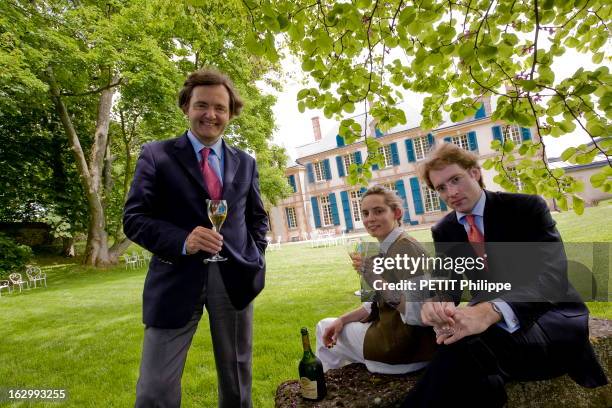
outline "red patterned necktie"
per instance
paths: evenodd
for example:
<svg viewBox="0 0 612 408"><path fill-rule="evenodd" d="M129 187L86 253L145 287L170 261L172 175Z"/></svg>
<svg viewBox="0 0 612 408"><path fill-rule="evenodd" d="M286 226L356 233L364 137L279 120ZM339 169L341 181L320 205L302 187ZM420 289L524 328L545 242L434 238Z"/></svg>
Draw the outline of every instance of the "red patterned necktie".
<svg viewBox="0 0 612 408"><path fill-rule="evenodd" d="M475 222L475 217L472 213L465 216L465 217L469 226L468 239L477 255L485 260L485 265L487 265L486 260L485 245L485 240L483 235L478 228Z"/></svg>
<svg viewBox="0 0 612 408"><path fill-rule="evenodd" d="M213 170L208 161L208 159L211 149L206 147L201 150L202 159L200 165L205 184L209 193L210 197L214 200L220 200L222 197L222 188L221 183L218 176L214 170Z"/></svg>

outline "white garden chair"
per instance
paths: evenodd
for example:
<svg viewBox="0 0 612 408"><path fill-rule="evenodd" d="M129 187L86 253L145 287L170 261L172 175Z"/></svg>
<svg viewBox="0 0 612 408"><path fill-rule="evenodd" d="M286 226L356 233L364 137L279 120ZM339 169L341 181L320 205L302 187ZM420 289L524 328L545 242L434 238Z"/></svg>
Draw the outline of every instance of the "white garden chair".
<svg viewBox="0 0 612 408"><path fill-rule="evenodd" d="M144 257L136 252L133 252L132 254L132 258L134 261L137 267L139 267L144 266L145 262L145 261Z"/></svg>
<svg viewBox="0 0 612 408"><path fill-rule="evenodd" d="M275 248L276 249L280 250L281 248L281 241L282 237L279 235L278 237L277 235L277 239L276 243L272 244Z"/></svg>
<svg viewBox="0 0 612 408"><path fill-rule="evenodd" d="M133 268L135 269L136 267L136 262L130 255L126 254L123 255L123 256L125 263L125 267L126 269Z"/></svg>
<svg viewBox="0 0 612 408"><path fill-rule="evenodd" d="M19 286L20 293L23 289L23 285L26 285L26 288L30 288L28 282L23 280L21 274L16 272L15 273L11 273L9 276L9 280L10 282L13 287L18 286Z"/></svg>
<svg viewBox="0 0 612 408"><path fill-rule="evenodd" d="M0 280L0 298L1 296L2 289L7 289L10 295L11 292L11 289L10 282L7 280Z"/></svg>
<svg viewBox="0 0 612 408"><path fill-rule="evenodd" d="M311 248L318 247L319 245L319 233L318 231L314 231L310 233L310 240Z"/></svg>
<svg viewBox="0 0 612 408"><path fill-rule="evenodd" d="M267 246L266 250L274 250L272 237L266 236Z"/></svg>
<svg viewBox="0 0 612 408"><path fill-rule="evenodd" d="M26 274L28 278L29 282L34 284L34 288L37 288L37 282L43 282L45 287L47 287L46 278L46 274L41 271L40 267L32 265L28 265L27 267L26 265Z"/></svg>

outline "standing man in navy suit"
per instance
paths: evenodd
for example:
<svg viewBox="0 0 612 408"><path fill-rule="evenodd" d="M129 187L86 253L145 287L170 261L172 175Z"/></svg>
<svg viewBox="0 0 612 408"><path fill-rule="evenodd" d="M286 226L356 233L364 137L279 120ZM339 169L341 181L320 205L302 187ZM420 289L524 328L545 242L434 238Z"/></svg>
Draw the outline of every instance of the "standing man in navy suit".
<svg viewBox="0 0 612 408"><path fill-rule="evenodd" d="M468 305L458 306L462 291L458 285L424 304L420 312L423 323L433 327L441 346L418 383L409 393L403 405L407 408L420 407L502 407L507 400L504 385L508 380L533 380L550 378L567 373L579 384L586 387L594 387L607 384L607 380L589 342L588 329L588 310L567 279L567 263L561 238L544 200L540 196L485 191L480 168L475 155L451 143L444 143L433 150L420 167L420 176L453 210L431 229L437 253L443 252L452 259L480 258L484 260L482 267L467 271L463 276L452 271L450 280L458 283L462 278L475 282L484 280L513 283L512 290L496 294L477 288L471 290Z"/></svg>
<svg viewBox="0 0 612 408"><path fill-rule="evenodd" d="M189 120L190 129L178 138L144 145L137 164L134 178L124 211L124 231L130 239L153 253L143 290L143 319L145 330L140 373L136 394L135 407L179 407L181 403L181 379L189 347L205 306L209 320L218 381L219 408L251 408L253 300L264 287L266 235L268 228L268 219L262 203L255 160L245 152L229 146L221 137L230 119L239 114L243 105L229 78L216 70L208 69L194 72L187 78L179 95L179 105ZM227 200L228 212L220 233L213 231L207 215L206 198ZM204 264L202 260L219 251L228 261Z"/></svg>

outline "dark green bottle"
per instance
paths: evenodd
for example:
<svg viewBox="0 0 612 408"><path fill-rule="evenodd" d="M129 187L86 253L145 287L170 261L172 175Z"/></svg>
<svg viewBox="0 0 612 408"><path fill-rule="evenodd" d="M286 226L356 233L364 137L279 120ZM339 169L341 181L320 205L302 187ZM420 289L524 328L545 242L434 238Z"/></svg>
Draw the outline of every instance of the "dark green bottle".
<svg viewBox="0 0 612 408"><path fill-rule="evenodd" d="M322 363L311 350L307 327L306 329L304 326L301 330L304 353L302 359L299 364L300 388L300 393L304 399L313 400L320 400L324 398L327 392Z"/></svg>

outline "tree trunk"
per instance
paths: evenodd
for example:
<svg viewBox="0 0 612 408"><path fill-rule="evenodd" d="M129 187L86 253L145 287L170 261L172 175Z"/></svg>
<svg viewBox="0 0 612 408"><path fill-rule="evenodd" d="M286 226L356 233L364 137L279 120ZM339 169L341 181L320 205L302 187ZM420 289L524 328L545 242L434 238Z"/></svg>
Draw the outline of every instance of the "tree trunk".
<svg viewBox="0 0 612 408"><path fill-rule="evenodd" d="M74 238L72 237L69 238L62 238L62 251L61 255L65 257L75 257Z"/></svg>
<svg viewBox="0 0 612 408"><path fill-rule="evenodd" d="M100 92L95 134L90 156L90 163L88 164L78 136L66 107L61 97L60 91L54 76L52 68L49 67L47 71L53 101L71 145L82 184L88 201L89 217L88 235L83 264L95 266L106 266L118 263L118 253L111 254L109 250L108 239L103 203L104 193L103 177L104 161L107 150L108 132L114 87L110 86ZM110 84L117 83L118 78L113 77Z"/></svg>

